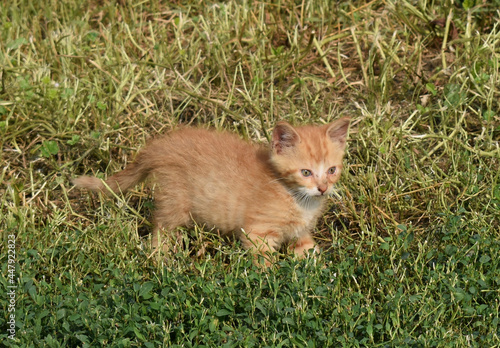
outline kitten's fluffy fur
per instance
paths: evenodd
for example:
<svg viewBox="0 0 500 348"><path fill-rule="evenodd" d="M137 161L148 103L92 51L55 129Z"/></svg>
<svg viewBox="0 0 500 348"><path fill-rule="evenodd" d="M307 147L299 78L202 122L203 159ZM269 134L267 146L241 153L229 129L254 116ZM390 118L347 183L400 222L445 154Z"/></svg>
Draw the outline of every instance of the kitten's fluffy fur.
<svg viewBox="0 0 500 348"><path fill-rule="evenodd" d="M274 129L270 148L246 142L234 134L194 128L183 128L151 141L137 156L136 160L122 171L108 178L105 183L94 177L82 176L73 180L76 186L96 191L107 192L108 188L116 192L124 192L150 176L158 184L155 193L155 227L152 240L153 247L157 248L166 241L161 232L172 232L176 227L192 225L193 220L210 227L214 226L223 233L234 233L241 241L245 248L254 248L264 255L277 249L284 243L288 243L297 255L302 256L315 245L310 233L324 209L325 202L341 172L349 119L344 117L328 125L295 127L285 122L279 122Z"/></svg>

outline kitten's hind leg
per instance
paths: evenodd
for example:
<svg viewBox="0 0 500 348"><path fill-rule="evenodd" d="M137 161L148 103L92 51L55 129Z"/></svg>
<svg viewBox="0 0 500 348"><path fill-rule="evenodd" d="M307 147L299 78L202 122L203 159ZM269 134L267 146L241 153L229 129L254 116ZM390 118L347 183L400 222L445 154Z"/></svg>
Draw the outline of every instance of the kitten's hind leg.
<svg viewBox="0 0 500 348"><path fill-rule="evenodd" d="M181 242L182 238L179 232L173 232L179 227L184 226L186 227L192 224L192 220L187 206L185 205L179 204L179 201L173 202L171 200L165 201L160 199L158 201L154 217L155 225L152 235L152 247L155 252L160 251L166 254L176 250L176 246Z"/></svg>

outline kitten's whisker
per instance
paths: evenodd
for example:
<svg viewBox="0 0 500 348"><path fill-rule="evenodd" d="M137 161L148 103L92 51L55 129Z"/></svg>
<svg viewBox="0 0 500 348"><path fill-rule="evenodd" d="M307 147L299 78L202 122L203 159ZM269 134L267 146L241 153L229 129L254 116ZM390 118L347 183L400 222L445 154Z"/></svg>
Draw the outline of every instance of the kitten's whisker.
<svg viewBox="0 0 500 348"><path fill-rule="evenodd" d="M298 204L302 206L306 209L309 210L316 208L316 202L313 196L309 195L308 193L298 189L290 189L289 191L292 196L297 202Z"/></svg>

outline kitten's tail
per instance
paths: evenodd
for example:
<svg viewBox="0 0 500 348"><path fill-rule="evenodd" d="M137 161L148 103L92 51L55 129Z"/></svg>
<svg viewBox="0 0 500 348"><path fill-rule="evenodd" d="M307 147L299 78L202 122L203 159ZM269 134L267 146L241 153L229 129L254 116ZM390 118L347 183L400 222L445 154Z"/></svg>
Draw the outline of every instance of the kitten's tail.
<svg viewBox="0 0 500 348"><path fill-rule="evenodd" d="M109 195L111 191L115 193L124 192L146 179L151 171L151 167L141 160L140 152L135 162L130 164L123 170L113 175L103 182L101 179L95 177L85 176L81 176L72 180L72 183L79 188L86 188L90 190L98 192L99 191Z"/></svg>

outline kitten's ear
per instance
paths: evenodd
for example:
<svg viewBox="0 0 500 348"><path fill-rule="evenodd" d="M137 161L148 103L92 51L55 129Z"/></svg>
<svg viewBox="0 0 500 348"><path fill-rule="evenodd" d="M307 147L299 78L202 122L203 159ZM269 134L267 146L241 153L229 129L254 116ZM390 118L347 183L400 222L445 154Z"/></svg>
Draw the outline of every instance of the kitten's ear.
<svg viewBox="0 0 500 348"><path fill-rule="evenodd" d="M346 117L344 117L330 124L327 129L327 134L330 139L334 142L340 143L341 145L345 145L350 122L350 118Z"/></svg>
<svg viewBox="0 0 500 348"><path fill-rule="evenodd" d="M288 123L284 121L279 121L276 125L273 131L272 136L272 149L278 154L282 153L285 150L293 147L300 142L300 136L292 126Z"/></svg>

